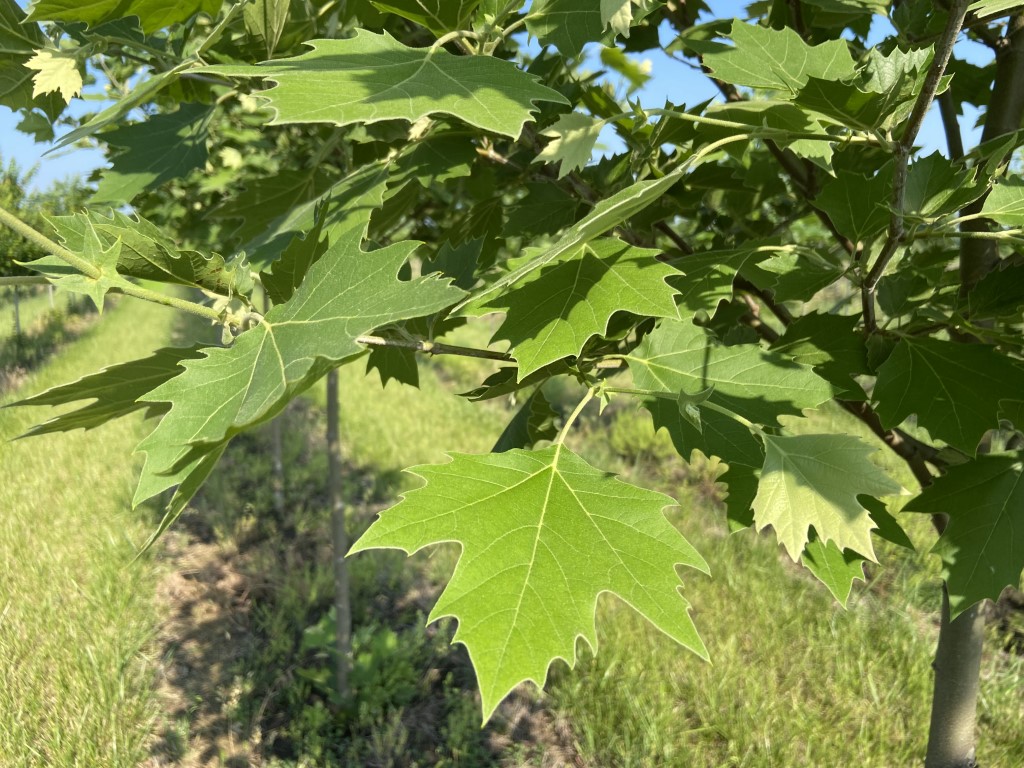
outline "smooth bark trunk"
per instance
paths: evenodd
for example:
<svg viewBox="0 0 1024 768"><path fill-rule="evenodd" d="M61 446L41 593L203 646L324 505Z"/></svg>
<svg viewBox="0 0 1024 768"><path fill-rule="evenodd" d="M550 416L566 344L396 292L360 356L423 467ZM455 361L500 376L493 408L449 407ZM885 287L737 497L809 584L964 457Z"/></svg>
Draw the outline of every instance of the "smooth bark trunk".
<svg viewBox="0 0 1024 768"><path fill-rule="evenodd" d="M971 768L975 766L975 734L977 701L985 624L984 604L975 604L951 622L948 594L943 585L942 621L936 657L933 666L936 672L926 764L926 768Z"/></svg>
<svg viewBox="0 0 1024 768"><path fill-rule="evenodd" d="M349 578L345 556L349 546L345 523L345 513L342 490L342 462L339 429L339 419L340 413L338 391L339 387L337 370L327 374L327 400L328 500L331 511L332 521L335 589L336 637L336 687L339 695L343 700L349 697L349 674L351 663L351 633L352 629Z"/></svg>

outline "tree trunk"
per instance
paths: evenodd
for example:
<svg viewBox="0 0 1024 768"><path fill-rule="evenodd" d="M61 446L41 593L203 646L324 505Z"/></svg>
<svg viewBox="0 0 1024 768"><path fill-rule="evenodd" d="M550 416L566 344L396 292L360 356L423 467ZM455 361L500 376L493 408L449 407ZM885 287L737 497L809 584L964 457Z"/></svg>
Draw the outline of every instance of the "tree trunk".
<svg viewBox="0 0 1024 768"><path fill-rule="evenodd" d="M15 355L15 360L20 362L21 356L21 335L22 331L20 317L20 293L19 289L16 285L13 289L14 319L14 333Z"/></svg>
<svg viewBox="0 0 1024 768"><path fill-rule="evenodd" d="M283 448L283 420L285 411L272 420L270 427L271 431L272 475L271 481L273 497L274 512L280 525L285 525L285 511Z"/></svg>
<svg viewBox="0 0 1024 768"><path fill-rule="evenodd" d="M926 764L926 768L971 768L975 766L975 736L976 710L985 625L984 604L975 604L951 622L948 592L943 584L942 621L934 666L935 680Z"/></svg>
<svg viewBox="0 0 1024 768"><path fill-rule="evenodd" d="M328 500L332 516L335 586L336 637L336 687L342 701L349 696L349 672L351 664L351 614L349 580L346 557L349 544L345 524L345 513L342 490L342 463L339 432L339 422L338 375L336 369L327 374L327 402Z"/></svg>

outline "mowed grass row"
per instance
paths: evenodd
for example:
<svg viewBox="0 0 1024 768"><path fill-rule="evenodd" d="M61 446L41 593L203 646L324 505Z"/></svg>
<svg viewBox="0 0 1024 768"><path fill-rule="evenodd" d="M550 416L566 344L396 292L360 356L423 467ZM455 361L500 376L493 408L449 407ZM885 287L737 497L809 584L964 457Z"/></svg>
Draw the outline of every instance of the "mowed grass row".
<svg viewBox="0 0 1024 768"><path fill-rule="evenodd" d="M151 688L152 672L143 656L158 620L154 599L155 569L149 560L131 561L154 522L129 506L138 467L130 453L145 431L140 417L127 418L95 430L10 441L32 424L49 416L46 409L0 409L0 710L0 766L137 766L157 710ZM172 316L164 307L124 300L76 343L70 345L5 400L10 401L92 372L103 366L144 355L169 341Z"/></svg>
<svg viewBox="0 0 1024 768"><path fill-rule="evenodd" d="M50 307L50 299L46 291L31 293L24 287L21 291L21 298L19 302L19 316L22 332L27 334L37 322L51 311L67 311L68 305L68 295L55 295L54 300L54 307ZM0 346L12 342L15 326L14 294L12 289L2 289L0 293Z"/></svg>
<svg viewBox="0 0 1024 768"><path fill-rule="evenodd" d="M608 446L616 428L615 421L581 427L569 442L598 466L631 475L634 482L663 490L681 499L672 519L711 564L712 579L695 572L682 573L685 593L712 657L711 665L680 648L614 597L602 595L598 610L600 650L596 660L582 642L576 670L556 661L546 696L555 715L569 724L582 757L594 766L757 766L828 765L911 766L922 764L929 716L939 591L938 561L927 552L934 537L925 516L903 516L920 551L912 553L879 543L879 558L886 566L871 566L871 587L858 583L846 611L804 570L786 561L772 535L726 534L723 517L693 486L677 457L625 461ZM454 397L429 367L422 367L422 392L392 384L386 390L357 363L342 369L342 427L346 452L355 463L386 473L421 462L442 462L446 450L482 452L490 448L510 414ZM979 758L985 766L1023 766L1024 660L1002 652L993 636L984 661L979 730ZM838 409L810 415L795 431L848 431L874 439ZM417 561L435 578L447 578L455 564L457 547L443 547ZM913 480L895 458L881 451L875 457L910 488ZM619 417L642 422L652 446L659 442L645 413L633 417L620 411ZM468 381L470 361L458 360L454 374ZM419 482L406 475L402 486L413 487Z"/></svg>

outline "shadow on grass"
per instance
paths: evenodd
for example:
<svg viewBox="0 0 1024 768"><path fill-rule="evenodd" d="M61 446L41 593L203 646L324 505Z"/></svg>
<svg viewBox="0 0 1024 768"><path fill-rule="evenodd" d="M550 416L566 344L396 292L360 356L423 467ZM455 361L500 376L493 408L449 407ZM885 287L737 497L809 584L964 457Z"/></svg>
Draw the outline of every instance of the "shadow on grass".
<svg viewBox="0 0 1024 768"><path fill-rule="evenodd" d="M60 309L51 309L18 334L13 334L0 344L0 395L15 388L28 374L42 365L65 344L73 341L86 331L99 316L91 302L69 302L67 311Z"/></svg>

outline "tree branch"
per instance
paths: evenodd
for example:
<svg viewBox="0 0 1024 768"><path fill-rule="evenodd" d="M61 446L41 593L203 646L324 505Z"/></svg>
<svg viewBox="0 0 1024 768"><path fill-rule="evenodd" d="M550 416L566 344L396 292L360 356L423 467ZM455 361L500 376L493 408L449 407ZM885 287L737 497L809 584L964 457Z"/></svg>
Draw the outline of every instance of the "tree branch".
<svg viewBox="0 0 1024 768"><path fill-rule="evenodd" d="M414 340L394 339L377 336L368 335L357 337L356 342L368 346L407 349L432 355L452 355L509 362L516 362L510 354L489 350L452 345L424 340Z"/></svg>
<svg viewBox="0 0 1024 768"><path fill-rule="evenodd" d="M915 103L901 138L893 149L895 159L890 204L891 214L886 238L878 256L861 287L863 317L865 326L870 333L877 329L875 313L875 293L878 283L890 262L903 242L905 234L904 219L905 194L909 161L914 142L926 115L935 97L940 81L952 54L953 47L962 27L967 10L968 0L958 0L952 4L943 34L936 48L935 54L921 91Z"/></svg>

